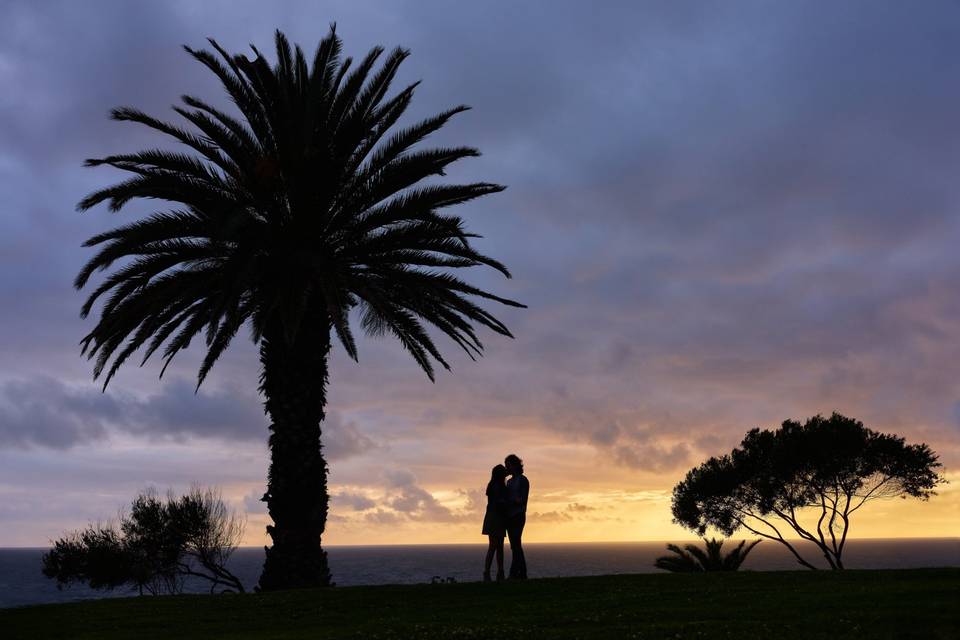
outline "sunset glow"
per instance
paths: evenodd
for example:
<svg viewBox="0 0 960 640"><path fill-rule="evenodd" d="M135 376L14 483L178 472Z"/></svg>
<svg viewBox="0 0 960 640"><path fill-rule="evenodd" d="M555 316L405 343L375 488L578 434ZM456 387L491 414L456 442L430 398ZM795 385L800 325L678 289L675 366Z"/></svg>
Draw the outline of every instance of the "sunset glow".
<svg viewBox="0 0 960 640"><path fill-rule="evenodd" d="M5 339L0 352L0 546L44 546L63 532L114 516L140 489L215 485L248 520L244 544L267 545L264 485L269 460L255 349L244 329L196 394L200 344L176 360L159 382L160 363L127 364L103 394L76 346L93 322L77 318L82 299L70 283L90 252L81 241L119 223L104 207L80 214L73 209L81 196L118 176L82 169L83 158L165 144L149 133L108 121L108 109L125 103L165 117L181 93L210 95L229 107L218 86L180 49L214 36L234 51L252 42L268 50L274 26L311 48L334 19L353 56L381 43L411 48L401 84L423 78L411 110L417 118L463 102L472 106L430 143L476 145L484 155L456 167L449 179L503 183L509 189L461 208L480 249L510 265L512 281L477 271L466 278L530 306L496 310L516 339L479 332L486 351L476 363L438 337L452 368L431 384L396 341L359 338L359 363L334 346L323 445L330 468L331 508L324 545L486 543L480 532L489 470L511 452L523 457L531 487L525 542L686 540L696 536L671 522L670 491L690 467L735 448L747 430L838 411L937 451L948 481L930 501L880 500L855 515L852 538L957 537L960 531L960 150L956 142L960 95L960 41L929 3L893 4L884 12L777 2L735 12L721 2L702 12L655 4L571 3L542 16L543 3L459 4L456 13L423 9L423 3L292 2L282 14L264 2L222 12L217 3L110 3L110 11L90 12L80 3L35 3L5 2L0 33L0 177L5 229L0 244L0 293ZM143 203L120 215L126 223L152 210Z"/></svg>

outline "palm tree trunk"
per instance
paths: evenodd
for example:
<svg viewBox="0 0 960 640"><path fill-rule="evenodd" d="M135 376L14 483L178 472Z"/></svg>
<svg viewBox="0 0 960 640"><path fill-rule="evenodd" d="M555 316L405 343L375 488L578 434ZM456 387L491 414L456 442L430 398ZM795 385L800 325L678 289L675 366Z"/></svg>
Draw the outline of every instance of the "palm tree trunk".
<svg viewBox="0 0 960 640"><path fill-rule="evenodd" d="M325 317L321 321L305 318L292 344L286 337L281 322L266 329L260 344L261 374L261 391L265 398L265 410L271 419L269 443L271 454L267 492L263 497L274 525L266 527L274 546L265 548L266 557L259 583L259 590L270 590L330 586L326 552L320 547L328 512L327 467L322 455L320 422L324 419L325 395L328 376L327 361L330 348L330 326Z"/></svg>

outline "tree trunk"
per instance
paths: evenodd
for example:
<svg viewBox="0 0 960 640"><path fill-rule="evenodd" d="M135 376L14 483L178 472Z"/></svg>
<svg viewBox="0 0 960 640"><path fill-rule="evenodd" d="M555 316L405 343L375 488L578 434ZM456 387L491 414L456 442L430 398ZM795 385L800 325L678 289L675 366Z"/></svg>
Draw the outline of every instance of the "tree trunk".
<svg viewBox="0 0 960 640"><path fill-rule="evenodd" d="M261 373L261 390L265 398L265 410L271 421L269 443L271 455L267 491L264 496L273 525L266 527L274 546L265 548L266 557L259 583L259 590L270 590L330 586L330 580L326 552L320 547L328 512L327 467L322 455L320 424L324 418L328 355L330 350L330 326L328 320L305 317L294 340L290 342L285 335L282 323L276 323L265 331L260 345Z"/></svg>

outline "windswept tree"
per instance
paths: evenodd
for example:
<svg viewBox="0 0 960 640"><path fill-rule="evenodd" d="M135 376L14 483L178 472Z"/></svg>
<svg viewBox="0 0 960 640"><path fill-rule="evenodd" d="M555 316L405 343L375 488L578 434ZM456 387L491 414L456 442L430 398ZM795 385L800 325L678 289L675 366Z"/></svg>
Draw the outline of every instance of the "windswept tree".
<svg viewBox="0 0 960 640"><path fill-rule="evenodd" d="M803 423L787 420L775 431L755 429L748 432L739 447L726 456L712 458L690 471L673 490L672 507L674 521L702 535L712 527L729 536L741 528L784 545L802 566L817 569L784 534L792 532L818 549L830 569L843 569L843 555L853 515L871 501L892 497L928 499L943 480L936 454L925 444L908 445L903 438L870 430L859 421L834 413L829 419L818 415Z"/></svg>
<svg viewBox="0 0 960 640"><path fill-rule="evenodd" d="M448 212L449 208L504 189L501 185L423 183L457 160L479 155L472 147L420 149L417 144L468 108L460 105L404 129L395 127L411 102L416 83L388 96L392 82L408 51L375 48L357 63L341 56L341 42L332 26L310 62L277 31L275 64L253 47L253 58L229 54L211 39L212 51L185 49L217 76L237 110L231 113L197 97L187 96L174 109L187 126L169 124L131 107L113 110L113 119L142 124L187 147L185 152L154 149L87 160L87 166L109 166L132 174L132 178L90 194L77 205L82 211L107 201L112 212L139 198L171 203L141 220L92 237L85 246L102 247L78 274L75 285L83 288L94 273L114 267L81 308L85 317L102 298L99 320L81 344L105 387L127 358L141 352L141 365L159 350L166 366L199 335L204 337L207 351L199 370L198 386L241 328L247 326L260 354L260 386L269 420L271 461L264 498L273 522L260 587L266 589L329 585L327 557L321 546L328 511L327 470L320 446L332 333L349 357L358 358L352 321L368 335L393 334L432 381L435 363L450 369L427 328L447 336L473 359L483 352L476 325L510 337L507 327L477 303L477 298L516 307L524 305L481 290L452 275L449 269L486 265L510 277L505 265L476 251L461 218Z"/></svg>
<svg viewBox="0 0 960 640"><path fill-rule="evenodd" d="M692 544L686 544L682 549L679 545L667 544L667 550L673 554L659 557L655 561L654 566L671 572L681 573L727 571L737 571L753 548L762 541L756 540L748 544L744 539L733 550L725 554L721 551L725 540L713 538L704 540L704 549Z"/></svg>
<svg viewBox="0 0 960 640"><path fill-rule="evenodd" d="M225 566L242 539L244 521L225 504L217 490L196 487L178 498L170 493L162 500L153 489L139 494L115 525L92 525L83 530L70 533L55 542L51 550L42 559L44 575L56 580L58 588L75 583L86 584L91 588L110 590L127 586L142 593L161 594L180 593L187 578L206 580L210 591L244 592L243 584Z"/></svg>

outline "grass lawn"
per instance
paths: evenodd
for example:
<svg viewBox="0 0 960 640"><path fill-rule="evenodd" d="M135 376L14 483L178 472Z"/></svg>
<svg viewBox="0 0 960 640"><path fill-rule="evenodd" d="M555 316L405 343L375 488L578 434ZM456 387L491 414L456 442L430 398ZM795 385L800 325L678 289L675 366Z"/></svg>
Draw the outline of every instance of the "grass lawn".
<svg viewBox="0 0 960 640"><path fill-rule="evenodd" d="M656 574L533 580L524 583L346 587L320 591L296 591L258 595L185 596L114 599L0 610L0 637L9 640L16 638L160 638L171 640L190 638L485 638L769 638L775 640L825 638L911 638L957 640L960 636L960 569L823 572L751 572L694 575Z"/></svg>

